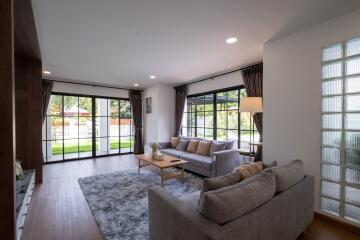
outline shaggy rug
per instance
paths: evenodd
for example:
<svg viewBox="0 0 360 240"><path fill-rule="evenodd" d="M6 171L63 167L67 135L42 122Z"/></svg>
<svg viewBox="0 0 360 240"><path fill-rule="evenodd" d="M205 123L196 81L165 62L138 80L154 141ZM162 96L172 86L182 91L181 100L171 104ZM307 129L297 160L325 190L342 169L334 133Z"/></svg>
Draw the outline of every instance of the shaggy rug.
<svg viewBox="0 0 360 240"><path fill-rule="evenodd" d="M121 171L108 174L87 177L78 179L78 181L96 221L100 228L104 236L108 240L135 240L149 239L148 220L148 188L155 186L159 186L160 182L159 176L147 170L142 170L139 175L136 168L131 170ZM179 197L187 193L191 193L200 190L202 182L200 177L187 172L185 180L178 179L170 180L164 182L164 189L176 197Z"/></svg>

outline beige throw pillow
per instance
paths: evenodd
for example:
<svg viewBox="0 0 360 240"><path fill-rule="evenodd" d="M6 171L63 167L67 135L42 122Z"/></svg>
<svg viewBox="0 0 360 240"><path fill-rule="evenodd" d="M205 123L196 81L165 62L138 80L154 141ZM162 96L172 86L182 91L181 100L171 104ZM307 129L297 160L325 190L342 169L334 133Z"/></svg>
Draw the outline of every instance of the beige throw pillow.
<svg viewBox="0 0 360 240"><path fill-rule="evenodd" d="M196 153L198 147L199 141L199 140L190 139L187 149L187 152Z"/></svg>
<svg viewBox="0 0 360 240"><path fill-rule="evenodd" d="M198 145L198 147L196 153L199 154L207 156L209 156L210 152L211 142L205 141L200 141Z"/></svg>
<svg viewBox="0 0 360 240"><path fill-rule="evenodd" d="M260 162L255 162L257 163L253 163L241 165L237 167L233 170L233 173L235 173L239 174L240 178L240 180L243 180L250 177L255 175L259 173L263 170L262 167L262 163Z"/></svg>
<svg viewBox="0 0 360 240"><path fill-rule="evenodd" d="M177 145L180 141L180 137L171 137L171 148L176 148Z"/></svg>

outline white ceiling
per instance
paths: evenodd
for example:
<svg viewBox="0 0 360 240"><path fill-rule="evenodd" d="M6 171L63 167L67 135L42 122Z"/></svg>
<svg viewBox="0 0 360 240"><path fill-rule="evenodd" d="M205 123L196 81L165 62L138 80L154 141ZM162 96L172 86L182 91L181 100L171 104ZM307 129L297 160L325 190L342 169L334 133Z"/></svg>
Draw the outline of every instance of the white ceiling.
<svg viewBox="0 0 360 240"><path fill-rule="evenodd" d="M76 81L82 81L128 87L132 87L134 83L139 83L141 89L157 83L179 84L213 74L261 60L262 56L262 45L268 41L360 8L360 0L33 0L34 10L42 55L44 69L51 71L51 78ZM238 43L231 45L225 44L225 39L231 36L238 37ZM158 77L154 80L148 77L152 74Z"/></svg>

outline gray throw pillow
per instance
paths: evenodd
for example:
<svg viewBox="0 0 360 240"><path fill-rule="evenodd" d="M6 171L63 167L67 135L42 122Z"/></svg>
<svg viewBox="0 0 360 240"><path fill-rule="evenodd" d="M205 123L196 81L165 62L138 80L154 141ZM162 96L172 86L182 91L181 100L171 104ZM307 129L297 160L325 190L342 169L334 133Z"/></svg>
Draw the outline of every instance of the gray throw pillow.
<svg viewBox="0 0 360 240"><path fill-rule="evenodd" d="M278 164L276 160L275 160L270 163L262 163L262 168L264 169L278 166Z"/></svg>
<svg viewBox="0 0 360 240"><path fill-rule="evenodd" d="M233 149L234 143L234 141L226 141L225 144L225 150L228 150Z"/></svg>
<svg viewBox="0 0 360 240"><path fill-rule="evenodd" d="M202 215L219 224L222 225L251 211L267 201L273 198L276 189L275 174L271 172L266 172L264 171L239 183L204 193L200 201L200 204L198 210Z"/></svg>
<svg viewBox="0 0 360 240"><path fill-rule="evenodd" d="M216 152L221 151L225 149L225 144L224 142L212 141L210 149L210 156L211 156L215 155L212 153Z"/></svg>
<svg viewBox="0 0 360 240"><path fill-rule="evenodd" d="M203 179L203 185L201 190L200 197L201 198L204 193L210 191L219 189L223 187L229 186L237 183L240 182L240 175L236 173L232 173L226 175L213 178L207 178Z"/></svg>
<svg viewBox="0 0 360 240"><path fill-rule="evenodd" d="M297 159L292 161L288 164L280 167L275 167L269 168L264 170L264 172L271 172L275 173L276 181L276 194L284 191L288 189L300 181L304 178L304 170L303 163L301 160Z"/></svg>
<svg viewBox="0 0 360 240"><path fill-rule="evenodd" d="M187 147L188 147L189 141L188 139L181 139L179 143L177 144L176 149L182 151L186 151Z"/></svg>

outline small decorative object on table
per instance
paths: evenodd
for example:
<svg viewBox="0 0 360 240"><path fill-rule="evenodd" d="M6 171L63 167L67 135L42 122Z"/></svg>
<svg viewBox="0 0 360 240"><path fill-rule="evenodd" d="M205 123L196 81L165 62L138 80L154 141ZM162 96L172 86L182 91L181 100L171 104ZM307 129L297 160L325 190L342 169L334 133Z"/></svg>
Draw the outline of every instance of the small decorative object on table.
<svg viewBox="0 0 360 240"><path fill-rule="evenodd" d="M159 144L154 142L155 143L153 143L150 145L152 149L152 157L154 160L158 160L160 161L164 159L164 155L160 153L159 148L160 150L160 146Z"/></svg>

